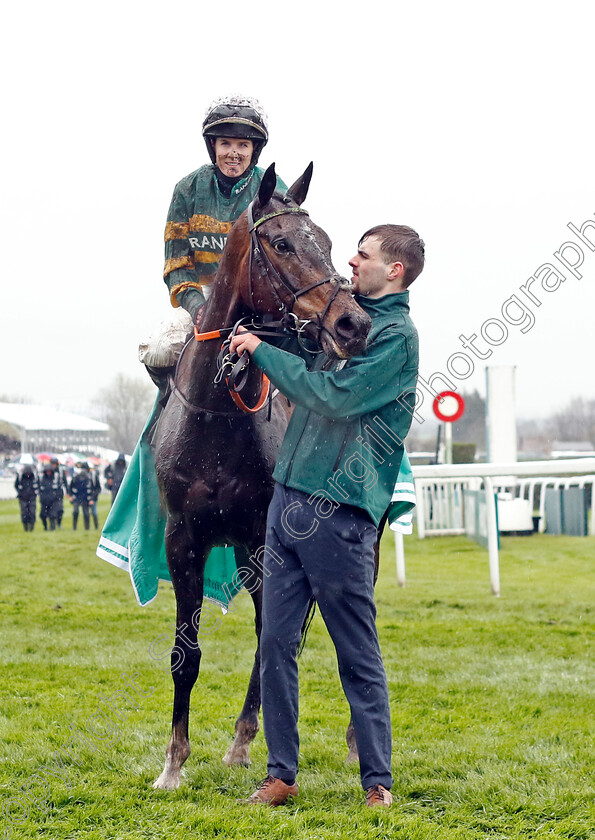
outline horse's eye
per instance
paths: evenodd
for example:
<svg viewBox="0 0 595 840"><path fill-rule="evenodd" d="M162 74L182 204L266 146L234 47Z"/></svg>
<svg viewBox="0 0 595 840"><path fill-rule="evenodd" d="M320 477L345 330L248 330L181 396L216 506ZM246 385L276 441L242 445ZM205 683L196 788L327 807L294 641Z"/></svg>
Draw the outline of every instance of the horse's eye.
<svg viewBox="0 0 595 840"><path fill-rule="evenodd" d="M288 242L284 239L278 239L271 243L274 249L279 253L287 253L291 251L291 247Z"/></svg>

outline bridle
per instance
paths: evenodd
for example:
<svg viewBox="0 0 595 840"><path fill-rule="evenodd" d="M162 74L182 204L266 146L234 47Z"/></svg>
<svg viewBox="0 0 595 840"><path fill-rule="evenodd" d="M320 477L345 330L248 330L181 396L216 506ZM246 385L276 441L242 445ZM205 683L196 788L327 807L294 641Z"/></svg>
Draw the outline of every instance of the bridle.
<svg viewBox="0 0 595 840"><path fill-rule="evenodd" d="M287 207L270 213L256 220L253 215L254 201L246 208L250 239L248 274L248 286L251 308L255 310L254 300L253 269L255 265L267 281L282 314L278 321L268 320L260 324L251 319L246 326L259 335L278 337L293 331L301 343L307 327L314 326L318 329L316 340L320 344L320 338L329 309L339 292L351 286L350 282L339 274L333 274L297 289L292 286L277 270L259 241L257 230L261 225L278 216L294 213L308 216L307 211L299 207ZM230 355L228 351L231 338L246 319L241 319L232 327L201 333L194 325L194 340L205 341L221 338L225 338L218 356L218 368L214 385L224 379L234 403L245 413L255 413L261 410L268 400L270 417L271 401L278 392L271 394L270 381L263 372L260 394L254 406L247 406L240 394L247 380L250 355L245 351L240 358ZM330 296L322 313L316 317L319 324L313 325L310 320L299 319L292 310L299 297L326 283L335 283L336 287ZM177 361L175 373L170 379L171 392L179 399L186 408L195 412L229 416L233 412L223 412L199 407L190 403L176 386L178 368L184 352L193 339L191 338L184 347ZM281 287L290 293L293 299L288 306L280 294Z"/></svg>
<svg viewBox="0 0 595 840"><path fill-rule="evenodd" d="M288 282L276 269L265 250L261 247L257 234L257 229L264 223L279 216L294 213L309 216L306 210L299 207L287 207L268 214L255 221L253 217L254 201L247 208L247 216L250 236L249 271L249 291L251 307L255 311L253 291L253 265L257 264L263 276L268 280L271 290L279 305L279 311L283 312L283 316L292 316L298 320L293 313L293 308L299 297L326 283L335 283L336 287L329 299L321 315L318 316L318 340L322 330L324 321L329 309L337 295L346 286L352 285L345 278L337 274L330 275L301 288L295 289ZM278 287L284 287L294 299L288 307L279 294ZM302 329L311 322L306 320ZM273 282L277 283L277 289Z"/></svg>

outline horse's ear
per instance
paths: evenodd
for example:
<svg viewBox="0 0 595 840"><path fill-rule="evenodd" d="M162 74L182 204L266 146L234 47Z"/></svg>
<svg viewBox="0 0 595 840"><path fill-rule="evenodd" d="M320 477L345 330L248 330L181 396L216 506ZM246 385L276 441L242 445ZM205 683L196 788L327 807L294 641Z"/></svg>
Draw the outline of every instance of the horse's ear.
<svg viewBox="0 0 595 840"><path fill-rule="evenodd" d="M264 207L270 200L276 188L276 178L275 165L273 162L265 172L260 185L258 195L258 200L261 207Z"/></svg>
<svg viewBox="0 0 595 840"><path fill-rule="evenodd" d="M313 171L313 162L310 163L302 175L287 191L287 195L295 201L298 206L302 204L306 197L309 187Z"/></svg>

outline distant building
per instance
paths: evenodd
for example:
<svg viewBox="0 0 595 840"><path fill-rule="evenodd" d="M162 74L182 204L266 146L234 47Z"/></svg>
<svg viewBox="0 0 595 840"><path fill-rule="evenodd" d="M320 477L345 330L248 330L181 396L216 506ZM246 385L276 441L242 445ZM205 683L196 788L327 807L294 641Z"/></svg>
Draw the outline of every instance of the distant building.
<svg viewBox="0 0 595 840"><path fill-rule="evenodd" d="M109 428L107 424L75 414L58 411L48 406L10 403L0 403L0 420L10 424L15 430L15 436L20 438L22 452L32 452L45 451L58 453L73 450L90 453L108 446Z"/></svg>
<svg viewBox="0 0 595 840"><path fill-rule="evenodd" d="M553 441L550 455L552 459L557 458L562 458L585 457L595 455L595 450L593 446L590 442L580 441Z"/></svg>
<svg viewBox="0 0 595 840"><path fill-rule="evenodd" d="M519 436L518 449L518 456L520 461L535 460L546 460L550 458L551 442L546 433L540 434L524 434Z"/></svg>

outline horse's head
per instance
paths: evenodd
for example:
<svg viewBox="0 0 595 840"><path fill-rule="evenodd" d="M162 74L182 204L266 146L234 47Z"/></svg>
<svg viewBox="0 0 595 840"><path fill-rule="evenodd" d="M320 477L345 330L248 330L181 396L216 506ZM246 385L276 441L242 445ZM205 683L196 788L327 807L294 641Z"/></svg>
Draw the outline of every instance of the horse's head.
<svg viewBox="0 0 595 840"><path fill-rule="evenodd" d="M293 316L301 322L308 322L304 334L317 339L327 354L341 358L353 356L364 349L372 320L353 299L351 284L336 272L331 259L331 242L327 234L313 222L301 207L307 193L313 169L312 163L284 196L275 193L276 175L273 163L265 173L257 197L246 215L251 241L250 268L242 297L246 306L261 313L285 314L289 320Z"/></svg>

